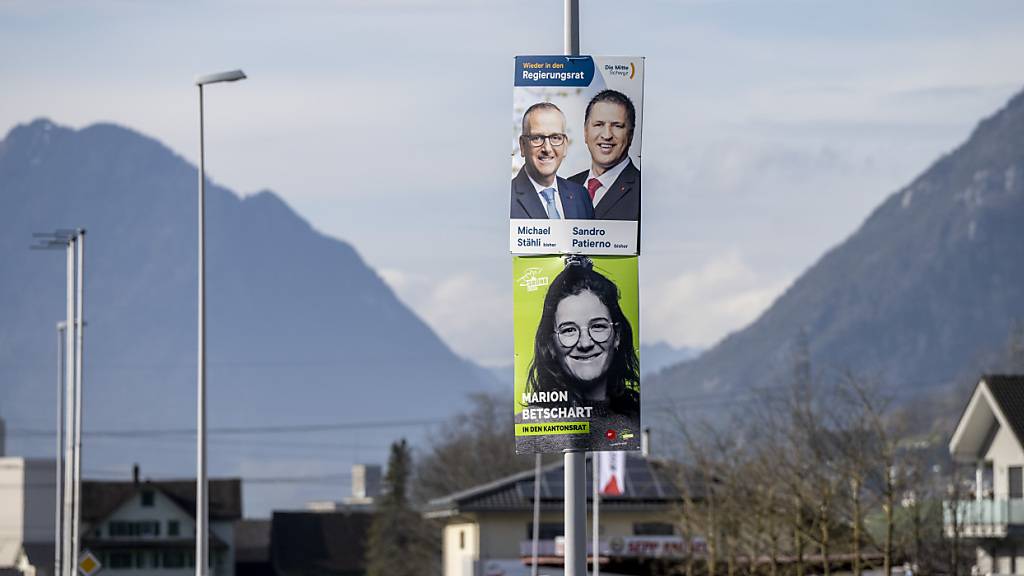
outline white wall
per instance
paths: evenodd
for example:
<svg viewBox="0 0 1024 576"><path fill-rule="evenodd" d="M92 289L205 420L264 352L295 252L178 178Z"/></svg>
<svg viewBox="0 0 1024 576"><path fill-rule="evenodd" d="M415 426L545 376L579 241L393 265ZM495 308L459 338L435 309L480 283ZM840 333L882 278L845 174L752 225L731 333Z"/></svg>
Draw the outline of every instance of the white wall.
<svg viewBox="0 0 1024 576"><path fill-rule="evenodd" d="M983 459L993 462L993 487L996 500L1003 500L1008 498L1008 466L1024 466L1024 452L1012 431L1006 426L1001 425Z"/></svg>
<svg viewBox="0 0 1024 576"><path fill-rule="evenodd" d="M447 524L443 532L443 556L444 576L473 576L472 566L476 560L482 563L492 560L520 559L520 544L527 540L527 526L532 523L532 512L511 512L506 513L484 513ZM673 519L670 515L659 512L630 512L609 511L601 513L601 530L600 537L602 541L618 536L632 536L634 523L650 523L661 522L672 523ZM564 520L562 513L543 513L540 522L561 524ZM588 546L591 538L589 532L592 522L588 515ZM460 534L464 535L465 546L460 548Z"/></svg>
<svg viewBox="0 0 1024 576"><path fill-rule="evenodd" d="M19 550L24 542L52 542L54 538L56 495L55 462L51 460L42 460L18 458L0 458L0 566L10 567L14 565Z"/></svg>
<svg viewBox="0 0 1024 576"><path fill-rule="evenodd" d="M23 531L24 492L24 460L19 458L0 458L0 567L12 567L16 561L18 552L21 546Z"/></svg>
<svg viewBox="0 0 1024 576"><path fill-rule="evenodd" d="M479 558L479 534L478 525L474 522L457 522L446 525L443 532L443 576L473 576L473 562Z"/></svg>

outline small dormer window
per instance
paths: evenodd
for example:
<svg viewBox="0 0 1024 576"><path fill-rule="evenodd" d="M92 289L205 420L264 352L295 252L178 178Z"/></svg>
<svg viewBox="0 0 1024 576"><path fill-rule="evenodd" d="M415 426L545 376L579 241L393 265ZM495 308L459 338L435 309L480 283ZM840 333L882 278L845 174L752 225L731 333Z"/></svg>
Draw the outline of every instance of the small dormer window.
<svg viewBox="0 0 1024 576"><path fill-rule="evenodd" d="M1018 500L1024 498L1024 474L1022 474L1022 466L1012 466L1008 468L1008 480L1009 484L1008 489L1008 495L1010 499Z"/></svg>
<svg viewBox="0 0 1024 576"><path fill-rule="evenodd" d="M141 505L144 507L153 507L155 498L154 492L150 490L144 490L141 494Z"/></svg>

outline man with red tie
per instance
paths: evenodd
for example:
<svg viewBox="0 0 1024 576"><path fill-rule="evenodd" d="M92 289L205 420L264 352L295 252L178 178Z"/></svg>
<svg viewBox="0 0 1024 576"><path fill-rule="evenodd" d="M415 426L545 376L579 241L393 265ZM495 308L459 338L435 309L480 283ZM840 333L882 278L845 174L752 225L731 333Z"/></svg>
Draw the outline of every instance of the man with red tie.
<svg viewBox="0 0 1024 576"><path fill-rule="evenodd" d="M584 126L584 137L592 159L592 167L568 179L586 187L594 206L596 220L623 220L640 221L640 172L628 156L636 121L635 106L626 95L614 90L606 89L594 96L586 107Z"/></svg>

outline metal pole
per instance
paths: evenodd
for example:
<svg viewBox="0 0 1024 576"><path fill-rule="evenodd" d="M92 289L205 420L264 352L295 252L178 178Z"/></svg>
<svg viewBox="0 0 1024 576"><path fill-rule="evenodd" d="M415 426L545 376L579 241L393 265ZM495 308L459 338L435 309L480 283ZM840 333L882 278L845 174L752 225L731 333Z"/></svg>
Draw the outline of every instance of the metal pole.
<svg viewBox="0 0 1024 576"><path fill-rule="evenodd" d="M592 549L593 567L592 572L593 576L599 576L599 560L600 556L599 539L599 505L600 497L599 474L599 452L592 452L591 463L593 493L592 500Z"/></svg>
<svg viewBox="0 0 1024 576"><path fill-rule="evenodd" d="M580 52L579 39L579 0L565 0L564 4L565 20L565 28L564 51L565 55L578 56Z"/></svg>
<svg viewBox="0 0 1024 576"><path fill-rule="evenodd" d="M76 240L72 235L67 242L65 348L66 355L65 372L65 395L64 459L65 463L64 470L63 495L64 505L62 527L62 565L66 576L74 576L71 566L71 525L74 505L72 485L73 481L73 459L74 447L73 443L74 413L73 409L75 381L74 377L75 353L74 336L75 332L74 313L75 252Z"/></svg>
<svg viewBox="0 0 1024 576"><path fill-rule="evenodd" d="M531 576L538 576L539 538L540 516L541 480L542 476L542 454L536 454L535 471L534 499L533 520Z"/></svg>
<svg viewBox="0 0 1024 576"><path fill-rule="evenodd" d="M76 574L81 546L80 541L81 515L81 498L82 430L83 364L84 316L84 248L85 230L79 229L77 236L77 295L76 302L77 310L75 366L75 419L74 442L75 446L74 457L74 504L72 528L72 574Z"/></svg>
<svg viewBox="0 0 1024 576"><path fill-rule="evenodd" d="M61 556L63 548L62 544L63 496L63 471L64 457L62 453L62 448L64 433L63 421L64 415L64 373L65 369L64 352L65 322L58 322L56 326L57 336L57 389L56 398L57 402L56 433L56 485L55 495L56 499L55 512L55 539L54 576L61 576L62 562Z"/></svg>
<svg viewBox="0 0 1024 576"><path fill-rule="evenodd" d="M199 83L199 142L198 207L198 341L197 378L198 382L197 425L197 493L195 576L206 576L208 563L208 510L206 432L206 369L205 346L206 325L205 294L205 200L203 110L203 85Z"/></svg>
<svg viewBox="0 0 1024 576"><path fill-rule="evenodd" d="M586 519L586 471L585 452L569 452L564 455L565 471L564 496L565 506L565 576L584 576L586 572Z"/></svg>
<svg viewBox="0 0 1024 576"><path fill-rule="evenodd" d="M586 572L586 503L585 452L569 452L564 455L564 472L565 476L564 489L565 563L565 576L583 576ZM564 53L569 56L579 56L579 0L565 0L565 30Z"/></svg>

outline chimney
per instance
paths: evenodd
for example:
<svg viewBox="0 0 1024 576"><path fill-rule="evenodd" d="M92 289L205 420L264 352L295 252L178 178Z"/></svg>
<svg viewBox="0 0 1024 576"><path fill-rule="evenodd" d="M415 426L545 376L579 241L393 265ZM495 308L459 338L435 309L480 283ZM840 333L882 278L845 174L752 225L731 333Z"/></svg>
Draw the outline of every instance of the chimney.
<svg viewBox="0 0 1024 576"><path fill-rule="evenodd" d="M645 427L642 432L641 437L641 454L644 458L650 457L650 445L651 427Z"/></svg>
<svg viewBox="0 0 1024 576"><path fill-rule="evenodd" d="M352 466L352 497L358 499L374 498L380 495L381 489L381 469L380 465L358 464Z"/></svg>
<svg viewBox="0 0 1024 576"><path fill-rule="evenodd" d="M132 472L133 482L134 485L138 485L140 481L140 467L138 463L134 463L132 468Z"/></svg>

